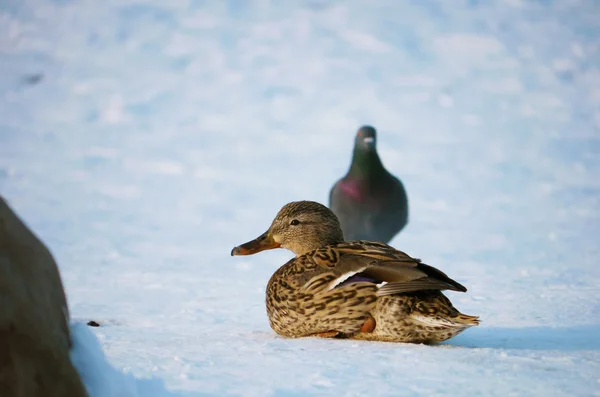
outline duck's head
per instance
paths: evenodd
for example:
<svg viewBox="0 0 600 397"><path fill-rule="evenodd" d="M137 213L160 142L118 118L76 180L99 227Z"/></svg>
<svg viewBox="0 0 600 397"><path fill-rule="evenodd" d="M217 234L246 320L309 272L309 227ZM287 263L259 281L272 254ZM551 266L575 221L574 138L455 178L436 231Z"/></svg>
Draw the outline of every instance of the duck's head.
<svg viewBox="0 0 600 397"><path fill-rule="evenodd" d="M267 231L257 238L232 249L231 255L250 255L264 250L283 247L293 252L296 256L300 256L307 252L335 243L344 242L343 234L338 219L330 209L323 205L312 201L290 202L281 208Z"/></svg>

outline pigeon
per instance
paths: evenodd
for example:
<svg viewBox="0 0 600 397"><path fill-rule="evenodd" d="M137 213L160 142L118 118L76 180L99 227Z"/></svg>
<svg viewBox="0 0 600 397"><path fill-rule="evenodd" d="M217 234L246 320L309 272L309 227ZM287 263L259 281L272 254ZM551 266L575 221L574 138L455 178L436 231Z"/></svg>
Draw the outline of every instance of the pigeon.
<svg viewBox="0 0 600 397"><path fill-rule="evenodd" d="M338 217L346 241L365 240L389 243L406 225L408 221L408 198L404 187L401 181L386 170L379 157L376 148L376 129L370 126L362 126L357 132L351 165L347 174L332 187L329 198L329 207Z"/></svg>

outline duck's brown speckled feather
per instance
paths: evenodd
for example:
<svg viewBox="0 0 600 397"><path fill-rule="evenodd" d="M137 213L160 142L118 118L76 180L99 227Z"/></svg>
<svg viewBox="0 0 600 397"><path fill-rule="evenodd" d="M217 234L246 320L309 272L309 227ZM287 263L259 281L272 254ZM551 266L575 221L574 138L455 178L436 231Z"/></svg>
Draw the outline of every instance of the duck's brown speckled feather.
<svg viewBox="0 0 600 397"><path fill-rule="evenodd" d="M272 328L280 334L290 337L300 337L334 330L347 337L355 337L360 339L413 341L415 331L423 335L415 341L434 341L446 339L463 330L468 325L459 319L460 314L440 291L446 289L466 291L464 287L440 271L386 244L363 241L339 243L311 251L286 263L270 279L267 289L267 310ZM389 283L382 287L370 282L356 282L335 288L334 282L345 274L358 272L370 278ZM435 325L436 329L430 330L431 325L422 325L410 318L411 313L426 316L455 318L460 326L453 326L452 320L446 325ZM373 316L378 323L378 332L366 334L357 332L369 317ZM396 325L388 327L386 332L381 332L391 314ZM400 332L405 327L411 328L410 332Z"/></svg>

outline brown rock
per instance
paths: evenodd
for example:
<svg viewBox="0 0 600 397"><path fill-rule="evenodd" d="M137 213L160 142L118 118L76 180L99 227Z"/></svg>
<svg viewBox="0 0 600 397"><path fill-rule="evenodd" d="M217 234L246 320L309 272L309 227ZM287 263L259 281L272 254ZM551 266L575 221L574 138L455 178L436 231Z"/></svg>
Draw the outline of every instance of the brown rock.
<svg viewBox="0 0 600 397"><path fill-rule="evenodd" d="M69 315L64 291L57 266L49 250L27 227L0 196L0 395L4 397L78 397L87 395L78 373L72 364L69 355L71 343L69 329Z"/></svg>

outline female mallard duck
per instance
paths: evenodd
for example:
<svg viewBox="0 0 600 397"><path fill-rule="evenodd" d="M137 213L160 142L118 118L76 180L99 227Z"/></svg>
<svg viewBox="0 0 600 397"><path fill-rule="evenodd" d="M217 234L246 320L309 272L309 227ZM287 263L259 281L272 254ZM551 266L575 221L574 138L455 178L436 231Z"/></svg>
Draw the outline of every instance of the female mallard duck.
<svg viewBox="0 0 600 397"><path fill-rule="evenodd" d="M434 343L446 340L479 323L478 317L461 314L442 293L441 289L465 292L466 288L440 271L386 244L366 241L345 242L338 220L332 211L325 206L310 200L287 203L279 212L266 232L257 238L233 249L230 255L250 255L261 251L280 247L291 250L296 256L277 270L268 282L266 304L271 327L280 335L288 337L320 336L325 337L342 337L366 340L421 343Z"/></svg>

